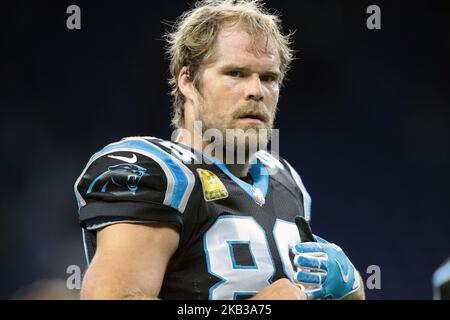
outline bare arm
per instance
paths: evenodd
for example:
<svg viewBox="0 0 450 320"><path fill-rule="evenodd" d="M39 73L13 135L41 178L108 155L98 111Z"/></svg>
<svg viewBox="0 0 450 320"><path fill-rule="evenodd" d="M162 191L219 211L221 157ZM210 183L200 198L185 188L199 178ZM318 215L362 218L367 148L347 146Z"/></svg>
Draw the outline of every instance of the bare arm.
<svg viewBox="0 0 450 320"><path fill-rule="evenodd" d="M81 299L157 299L161 288L165 272L169 261L179 244L179 235L175 228L168 225L156 224L130 224L122 223L105 227L97 232L97 248L96 253L84 277L81 295Z"/></svg>
<svg viewBox="0 0 450 320"><path fill-rule="evenodd" d="M360 284L360 285L359 289L355 292L349 295L342 300L365 300L365 296L364 283L362 278L358 271L357 270L359 278Z"/></svg>

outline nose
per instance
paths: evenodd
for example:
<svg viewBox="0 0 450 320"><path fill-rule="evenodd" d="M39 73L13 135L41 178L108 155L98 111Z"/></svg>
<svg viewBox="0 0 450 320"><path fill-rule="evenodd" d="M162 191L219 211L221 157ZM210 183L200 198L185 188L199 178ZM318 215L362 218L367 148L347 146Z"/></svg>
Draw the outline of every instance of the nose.
<svg viewBox="0 0 450 320"><path fill-rule="evenodd" d="M246 91L245 94L246 100L252 100L258 102L259 102L263 101L264 97L263 89L261 83L261 79L260 81L259 75L255 74L255 75L250 76L246 87Z"/></svg>

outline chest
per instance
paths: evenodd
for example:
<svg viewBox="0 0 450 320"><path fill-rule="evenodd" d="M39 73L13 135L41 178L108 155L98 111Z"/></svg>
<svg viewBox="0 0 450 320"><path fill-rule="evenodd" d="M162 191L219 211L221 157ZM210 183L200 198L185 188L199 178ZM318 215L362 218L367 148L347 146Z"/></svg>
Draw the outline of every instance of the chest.
<svg viewBox="0 0 450 320"><path fill-rule="evenodd" d="M209 203L206 208L208 221L205 225L201 238L207 272L217 280L209 289L210 299L234 299L255 294L275 280L281 278L287 278L292 280L294 272L291 260L290 249L300 241L298 230L294 222L295 216L304 214L301 203L297 198L285 190L276 192L270 187L263 206L258 205L249 197L237 189L232 191L239 199L225 199L216 203Z"/></svg>

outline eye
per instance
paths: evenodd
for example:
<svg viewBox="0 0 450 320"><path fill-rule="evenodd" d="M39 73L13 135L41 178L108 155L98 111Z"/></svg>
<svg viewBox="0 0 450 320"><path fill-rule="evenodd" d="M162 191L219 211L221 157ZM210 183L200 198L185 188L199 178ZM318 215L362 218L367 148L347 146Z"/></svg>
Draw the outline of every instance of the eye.
<svg viewBox="0 0 450 320"><path fill-rule="evenodd" d="M279 79L274 75L269 74L265 75L262 75L260 78L261 81L266 82L275 82Z"/></svg>
<svg viewBox="0 0 450 320"><path fill-rule="evenodd" d="M239 78L244 76L244 73L242 71L238 70L231 70L225 73L227 74L227 75L232 77Z"/></svg>

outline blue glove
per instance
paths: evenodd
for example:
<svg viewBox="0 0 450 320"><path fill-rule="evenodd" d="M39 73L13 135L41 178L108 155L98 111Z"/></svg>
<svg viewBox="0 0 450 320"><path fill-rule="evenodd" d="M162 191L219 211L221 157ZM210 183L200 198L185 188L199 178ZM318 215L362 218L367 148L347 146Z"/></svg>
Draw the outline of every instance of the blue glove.
<svg viewBox="0 0 450 320"><path fill-rule="evenodd" d="M305 288L305 292L309 300L318 299L341 299L357 291L360 287L360 281L359 276L354 266L344 253L341 248L315 235L317 242L306 242L297 244L292 250L294 255L294 264L298 269L294 276L294 281Z"/></svg>

